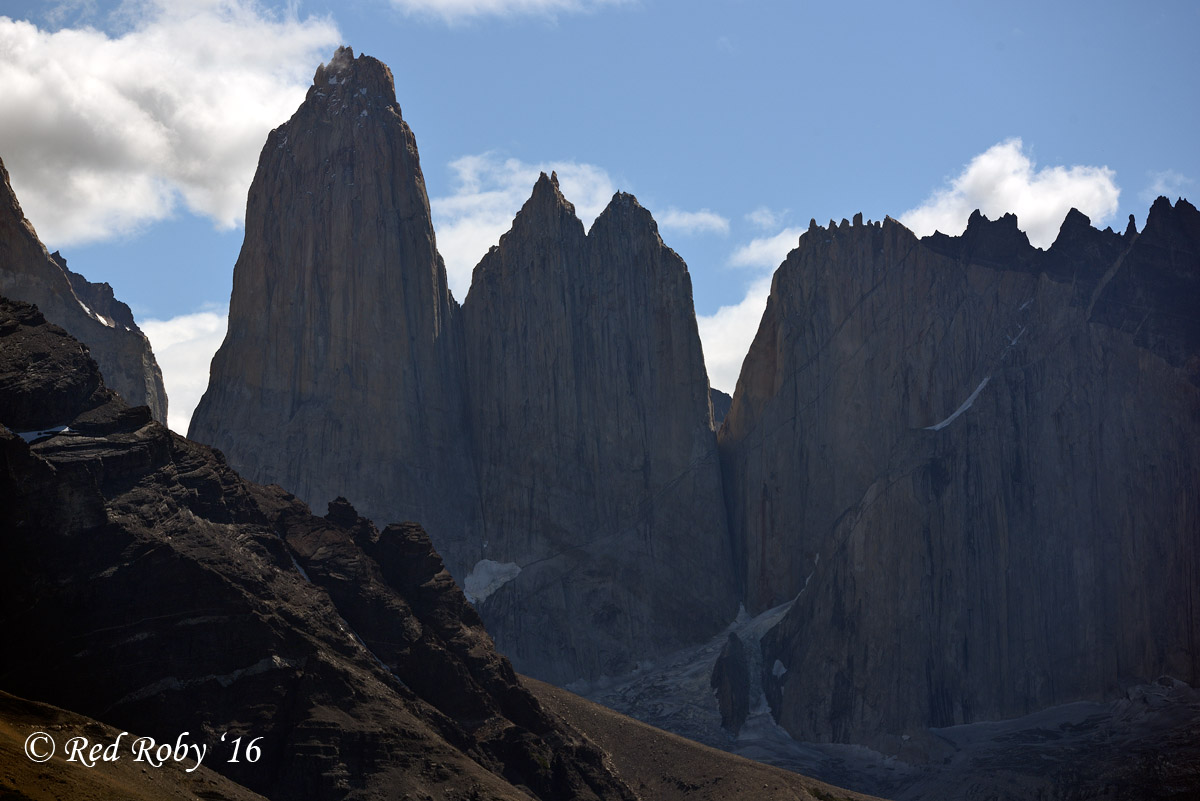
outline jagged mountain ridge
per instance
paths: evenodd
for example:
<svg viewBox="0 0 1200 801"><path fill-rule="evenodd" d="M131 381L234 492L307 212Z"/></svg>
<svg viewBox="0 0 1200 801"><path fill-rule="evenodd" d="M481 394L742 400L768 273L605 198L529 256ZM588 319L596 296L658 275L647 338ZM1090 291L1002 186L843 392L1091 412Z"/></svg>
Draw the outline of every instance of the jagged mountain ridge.
<svg viewBox="0 0 1200 801"><path fill-rule="evenodd" d="M147 338L137 326L127 305L115 299L112 288L106 283L93 283L67 268L66 260L57 252L49 254L24 214L11 186L7 170L0 160L0 294L36 304L49 319L62 326L87 345L103 371L110 386L132 404L149 406L154 419L166 422L167 399L161 372Z"/></svg>
<svg viewBox="0 0 1200 801"><path fill-rule="evenodd" d="M737 610L708 387L685 264L660 239L653 219L630 194L617 193L587 233L552 176L542 175L511 229L477 266L463 307L472 426L484 514L485 558L522 566L521 572L484 600L479 607L500 648L527 672L563 683L577 677L626 672L638 658L651 658L721 628ZM707 584L703 593L693 588L700 576Z"/></svg>
<svg viewBox="0 0 1200 801"><path fill-rule="evenodd" d="M963 236L918 239L897 223L811 226L774 277L770 299L719 437L733 532L752 611L796 598L786 617L763 638L764 683L777 720L800 740L862 742L887 732L1017 716L1070 700L1114 698L1134 676L1145 682L1165 673L1195 685L1200 677L1199 581L1200 397L1195 381L1197 319L1174 311L1200 298L1200 215L1189 203L1155 202L1143 233L1098 232L1078 212L1069 215L1055 244L1046 252L1031 247L1011 214L993 223L976 214Z"/></svg>
<svg viewBox="0 0 1200 801"><path fill-rule="evenodd" d="M190 437L219 446L234 466L255 480L277 482L316 504L344 495L373 520L415 519L427 526L454 575L472 592L495 635L523 671L561 681L629 670L641 659L719 629L736 610L710 400L685 265L660 239L653 221L631 196L618 194L588 235L548 175L543 177L517 223L477 269L474 287L461 310L446 288L413 135L400 116L388 67L344 48L318 70L308 97L290 121L270 134L249 194L246 241L235 269L229 332L213 362L211 383L192 419Z"/></svg>
<svg viewBox="0 0 1200 801"><path fill-rule="evenodd" d="M918 239L897 223L811 226L780 271L721 433L724 496L736 571L752 611L801 596L764 642L762 680L778 720L801 737L843 740L1023 712L1074 697L1111 697L1124 670L1194 676L1196 633L1193 595L1194 432L1196 253L1185 227L1160 226L1166 210L1187 216L1191 205L1161 202L1142 232L1098 232L1078 212L1067 216L1058 241L1046 252L1031 248L1011 215L992 223L976 214L963 236ZM578 524L587 477L638 472L626 466L605 470L593 435L619 441L634 427L657 434L654 414L620 416L603 426L572 428L571 415L610 389L561 373L539 374L530 347L546 364L587 368L619 352L603 336L577 341L575 327L597 331L632 298L599 287L580 304L552 266L584 264L587 237L545 177L530 199L543 229L528 231L524 220L485 258L463 308L446 302L446 328L414 326L424 334L398 349L398 357L463 364L466 399L454 400L454 379L420 387L431 404L375 393L361 376L361 405L345 407L287 384L262 396L305 423L289 429L296 437L324 431L294 462L271 415L222 434L232 459L247 444L309 477L293 485L315 487L312 476L335 476L353 498L356 464L328 443L367 443L374 502L403 503L385 460L406 462L422 500L443 499L468 523L438 538L508 649L542 674L616 670L660 649L670 635L625 599L608 609L577 609L574 568L540 577L537 525L575 520L573 535L614 527L611 519ZM445 426L447 448L390 451L369 439L410 417ZM349 361L307 365L312 387L356 369L356 350L377 343L346 324ZM661 591L609 563L586 578L611 595ZM242 401L223 384L237 381L243 360L228 357L209 391L227 396L206 413L218 424ZM317 78L346 94L351 56L341 53ZM588 629L597 612L627 629L614 649ZM631 346L627 373L608 384L644 388L634 377L650 364ZM509 291L516 309L496 303L494 323L474 322L472 310ZM370 120L341 98L328 128ZM280 300L286 318L324 283L306 278L300 297ZM315 238L291 262L345 249ZM663 245L629 230L637 259ZM326 315L278 330L330 330ZM708 591L710 573L689 568L697 577L684 592ZM696 393L686 390L665 408L692 410ZM415 269L423 276L437 254L423 245ZM254 267L270 277L278 265L269 250ZM715 609L736 603L717 580ZM578 541L551 530L548 540L575 550ZM592 303L604 313L579 321L569 318ZM425 197L410 168L404 192ZM1133 600L1126 605L1104 595L1109 584ZM645 545L649 559L663 559L653 534ZM815 677L805 694L795 694L800 674ZM433 236L423 212L413 236ZM693 502L711 510L713 499L700 493ZM265 166L255 184L273 186ZM374 172L358 169L375 193ZM487 285L497 273L512 287ZM654 470L643 460L643 489ZM370 253L369 235L353 244ZM313 89L310 101L335 97ZM274 208L263 193L260 213Z"/></svg>

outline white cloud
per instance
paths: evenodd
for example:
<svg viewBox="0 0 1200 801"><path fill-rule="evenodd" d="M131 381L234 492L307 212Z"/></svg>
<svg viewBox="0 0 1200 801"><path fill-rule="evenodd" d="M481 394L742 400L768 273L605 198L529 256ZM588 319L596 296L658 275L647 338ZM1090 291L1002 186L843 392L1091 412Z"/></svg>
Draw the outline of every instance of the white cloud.
<svg viewBox="0 0 1200 801"><path fill-rule="evenodd" d="M775 229L784 219L786 213L778 213L765 206L761 206L745 215L745 219L760 229L768 230Z"/></svg>
<svg viewBox="0 0 1200 801"><path fill-rule="evenodd" d="M192 414L207 387L211 360L224 338L227 327L227 310L221 309L182 315L166 320L151 319L140 322L139 326L149 339L156 359L162 371L168 399L168 425L173 431L186 436Z"/></svg>
<svg viewBox="0 0 1200 801"><path fill-rule="evenodd" d="M509 230L516 214L529 197L540 173L557 172L561 192L574 205L578 216L587 228L607 205L615 191L613 181L605 170L590 164L571 162L529 164L516 159L502 159L491 153L461 157L449 165L455 174L453 195L430 199L439 252L445 259L450 287L460 301L466 296L473 269L490 247L498 243L500 236Z"/></svg>
<svg viewBox="0 0 1200 801"><path fill-rule="evenodd" d="M1190 178L1174 170L1165 170L1150 173L1151 183L1140 195L1141 199L1148 204L1153 202L1160 196L1164 196L1173 201L1177 198L1183 196L1185 192L1185 187L1189 186L1194 183Z"/></svg>
<svg viewBox="0 0 1200 801"><path fill-rule="evenodd" d="M721 307L713 315L700 315L697 319L707 369L711 385L730 394L734 391L741 367L758 328L770 290L771 276L766 275L758 278L751 284L742 300L736 304Z"/></svg>
<svg viewBox="0 0 1200 801"><path fill-rule="evenodd" d="M690 235L709 232L724 234L729 233L729 220L707 209L694 212L682 211L671 207L658 222L660 228L678 231L683 234Z"/></svg>
<svg viewBox="0 0 1200 801"><path fill-rule="evenodd" d="M753 239L747 244L736 249L730 257L729 264L736 267L761 268L773 269L779 266L789 252L797 246L799 237L805 229L793 227L784 229L774 236Z"/></svg>
<svg viewBox="0 0 1200 801"><path fill-rule="evenodd" d="M404 12L421 16L438 17L448 23L453 23L474 17L493 17L527 15L554 16L560 13L591 12L607 6L622 4L630 0L392 0L393 5Z"/></svg>
<svg viewBox="0 0 1200 801"><path fill-rule="evenodd" d="M28 218L51 249L120 235L171 215L180 200L192 212L209 217L221 228L231 228L243 219L246 195L266 133L289 117L302 100L316 66L340 40L333 21L264 13L253 0L153 0L120 6L117 13L135 21L117 37L89 27L48 32L26 22L0 17L0 82L5 96L0 106L0 152Z"/></svg>
<svg viewBox="0 0 1200 801"><path fill-rule="evenodd" d="M1048 247L1053 241L1068 211L1073 207L1088 215L1095 225L1104 225L1115 215L1120 191L1114 180L1114 172L1106 167L1083 166L1035 168L1035 162L1024 152L1022 139L1012 138L996 145L974 158L947 187L934 192L925 203L901 216L900 221L920 237L938 231L953 235L963 233L971 211L978 209L991 220L1009 212L1016 213L1019 225L1035 246Z"/></svg>

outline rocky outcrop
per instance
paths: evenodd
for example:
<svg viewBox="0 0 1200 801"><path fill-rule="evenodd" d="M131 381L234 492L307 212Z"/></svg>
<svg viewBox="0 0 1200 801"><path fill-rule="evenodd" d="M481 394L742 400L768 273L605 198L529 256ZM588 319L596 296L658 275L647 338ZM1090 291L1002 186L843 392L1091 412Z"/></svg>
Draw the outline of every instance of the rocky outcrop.
<svg viewBox="0 0 1200 801"><path fill-rule="evenodd" d="M1030 246L1011 215L991 223L977 213L962 236L918 239L898 223L810 226L774 277L770 298L719 437L733 535L751 611L795 599L785 618L763 638L764 684L778 722L801 740L865 741L884 733L1015 716L1068 701L1114 697L1126 682L1168 674L1195 686L1200 678L1200 472L1200 392L1196 385L1200 215L1189 203L1158 201L1142 233L1096 232L1077 211L1068 216L1057 243L1045 253Z"/></svg>
<svg viewBox="0 0 1200 801"><path fill-rule="evenodd" d="M741 640L736 633L731 631L714 665L710 683L715 695L720 713L722 727L736 735L746 721L749 713L750 679L746 649Z"/></svg>
<svg viewBox="0 0 1200 801"><path fill-rule="evenodd" d="M523 672L557 681L628 672L638 662L716 632L734 617L736 606L709 393L685 264L660 238L651 215L630 195L617 193L587 234L553 177L543 174L510 229L476 267L464 310L472 422L484 515L484 558L520 568L479 605L497 644Z"/></svg>
<svg viewBox="0 0 1200 801"><path fill-rule="evenodd" d="M391 72L383 63L343 48L317 72L306 99L290 120L269 134L248 198L245 242L235 268L227 337L213 360L209 387L191 419L190 437L222 448L233 467L255 481L276 482L313 503L345 496L371 520L418 520L433 534L456 575L462 576L468 540L477 552L481 527L465 410L459 309L448 289L443 263L437 252L415 139L397 106Z"/></svg>
<svg viewBox="0 0 1200 801"><path fill-rule="evenodd" d="M183 731L221 757L204 763L269 798L308 799L372 798L633 799L633 793L605 767L603 754L523 689L454 584L424 533L414 525L378 529L339 499L322 519L281 488L250 484L229 468L220 453L175 435L106 389L82 346L29 305L0 300L0 552L0 623L14 645L0 656L1 689L69 709L172 744ZM230 763L228 750L234 736L258 739L259 759Z"/></svg>
<svg viewBox="0 0 1200 801"><path fill-rule="evenodd" d="M111 285L88 282L83 276L68 270L65 259L57 252L48 254L31 224L25 217L10 184L7 171L0 161L0 290L6 296L36 304L50 321L61 326L86 345L99 365L107 383L131 404L149 406L154 419L166 422L167 398L160 369L154 357L149 341L137 326L127 305L115 299Z"/></svg>
<svg viewBox="0 0 1200 801"><path fill-rule="evenodd" d="M710 388L710 395L713 411L714 426L719 428L728 412L732 402L732 397L726 393L714 388Z"/></svg>

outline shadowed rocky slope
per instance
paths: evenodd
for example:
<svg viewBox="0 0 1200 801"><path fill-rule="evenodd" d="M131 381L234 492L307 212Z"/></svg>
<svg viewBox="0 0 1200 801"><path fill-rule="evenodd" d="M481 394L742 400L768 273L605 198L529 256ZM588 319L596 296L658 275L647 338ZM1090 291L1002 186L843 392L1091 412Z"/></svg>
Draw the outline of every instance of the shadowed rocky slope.
<svg viewBox="0 0 1200 801"><path fill-rule="evenodd" d="M279 799L394 798L633 798L603 764L603 754L521 688L418 526L377 529L340 500L320 519L286 491L245 482L226 465L220 453L173 434L107 390L85 349L29 305L0 303L0 576L0 624L15 644L0 656L0 687L166 741L185 731L214 747L224 731L262 739L259 762L210 765L251 790ZM64 426L39 438L27 433Z"/></svg>
<svg viewBox="0 0 1200 801"><path fill-rule="evenodd" d="M768 304L720 435L727 501L748 604L754 612L796 598L785 618L763 638L763 683L777 720L799 739L863 742L887 732L1016 716L1066 701L1116 697L1125 683L1168 674L1195 686L1200 679L1200 392L1197 385L1200 283L1200 215L1189 203L1157 201L1142 233L1097 231L1076 211L1065 220L1058 241L1045 253L1030 246L1011 215L991 223L976 213L963 236L918 239L896 222L811 226L776 274Z"/></svg>
<svg viewBox="0 0 1200 801"><path fill-rule="evenodd" d="M147 339L135 323L128 306L114 298L112 288L106 283L90 283L82 276L67 269L66 262L58 253L48 254L29 221L25 217L10 184L8 173L0 161L0 294L36 304L49 319L86 344L100 367L109 386L118 392L132 405L148 405L155 420L166 423L167 399L160 370Z"/></svg>
<svg viewBox="0 0 1200 801"><path fill-rule="evenodd" d="M263 796L253 793L211 770L204 764L194 769L194 762L168 762L156 769L147 769L147 762L137 762L130 746L137 736L102 724L97 721L49 705L31 702L0 691L0 797L8 801L113 801L196 801L264 801ZM84 737L90 744L100 743L105 746L117 741L121 746L119 759L90 768L78 761L67 762L66 744L74 737ZM36 732L51 733L56 742L55 753L46 763L32 762L24 751L26 740Z"/></svg>
<svg viewBox="0 0 1200 801"><path fill-rule="evenodd" d="M563 682L579 676L625 673L638 663L721 629L737 610L709 393L686 266L660 239L652 217L631 195L618 193L587 233L552 177L542 175L511 229L477 266L464 307L472 422L484 515L485 559L519 566L521 571L478 604L501 649L525 672Z"/></svg>
<svg viewBox="0 0 1200 801"><path fill-rule="evenodd" d="M16 646L0 654L0 788L11 798L153 798L394 799L510 799L859 798L853 794L671 737L537 683L528 692L501 657L420 527L409 523L379 530L339 497L320 518L288 492L244 481L226 465L220 452L181 438L107 390L85 348L29 305L0 298L0 531L0 625ZM75 733L108 745L123 730L173 743L182 731L209 747L203 766L227 776L137 766L129 757L87 771L60 758L35 766L17 748L32 731L50 731L61 746ZM260 759L229 763L231 737L256 738ZM616 757L592 744L611 741Z"/></svg>

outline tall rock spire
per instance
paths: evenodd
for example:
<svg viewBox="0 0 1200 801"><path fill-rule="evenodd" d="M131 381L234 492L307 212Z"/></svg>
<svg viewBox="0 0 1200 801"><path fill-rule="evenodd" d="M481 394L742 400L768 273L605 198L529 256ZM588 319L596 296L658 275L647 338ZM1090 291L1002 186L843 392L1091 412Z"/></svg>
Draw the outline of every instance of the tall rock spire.
<svg viewBox="0 0 1200 801"><path fill-rule="evenodd" d="M461 570L459 545L479 531L479 513L465 417L459 308L449 292L443 262L438 254L414 135L401 116L389 68L377 60L342 48L317 71L305 101L289 121L269 134L248 198L245 241L235 268L228 335L213 361L209 387L192 418L190 437L220 447L237 470L259 482L277 482L318 507L338 495L348 498L368 516L379 521L420 520L427 526L455 574Z"/></svg>
<svg viewBox="0 0 1200 801"><path fill-rule="evenodd" d="M487 546L482 565L508 565L511 578L479 603L480 610L498 644L519 669L552 680L625 673L639 662L716 632L732 619L737 605L709 395L686 264L661 241L651 215L630 195L618 193L587 234L553 178L543 174L509 231L478 265L463 308L473 435L477 450Z"/></svg>
<svg viewBox="0 0 1200 801"><path fill-rule="evenodd" d="M342 495L375 521L420 520L518 668L554 680L626 672L643 659L713 633L731 621L737 604L708 388L685 264L662 243L651 215L630 196L618 193L588 235L552 176L542 175L510 230L476 268L469 301L461 311L450 295L435 241L414 139L396 104L391 73L381 62L342 49L317 72L303 106L267 139L249 198L245 242L235 270L228 336L213 361L210 385L192 420L191 437L221 447L234 467L259 482L277 482L314 505Z"/></svg>

